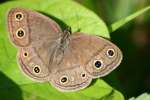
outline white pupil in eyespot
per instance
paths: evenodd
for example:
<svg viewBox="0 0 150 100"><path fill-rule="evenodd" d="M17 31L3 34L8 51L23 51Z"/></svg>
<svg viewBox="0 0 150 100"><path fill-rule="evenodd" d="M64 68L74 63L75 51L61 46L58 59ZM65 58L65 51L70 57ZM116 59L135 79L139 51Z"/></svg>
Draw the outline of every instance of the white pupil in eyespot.
<svg viewBox="0 0 150 100"><path fill-rule="evenodd" d="M107 54L109 57L113 57L114 55L115 54L113 49L109 49L107 52Z"/></svg>
<svg viewBox="0 0 150 100"><path fill-rule="evenodd" d="M35 68L34 66L34 71L35 73L39 73L40 71L40 69L37 65Z"/></svg>
<svg viewBox="0 0 150 100"><path fill-rule="evenodd" d="M61 80L62 84L63 83L67 82L67 77L62 77Z"/></svg>
<svg viewBox="0 0 150 100"><path fill-rule="evenodd" d="M17 12L15 15L16 22L17 21L21 21L23 19L23 15L22 12Z"/></svg>
<svg viewBox="0 0 150 100"><path fill-rule="evenodd" d="M17 33L18 37L23 37L24 35L24 31L23 30L19 30Z"/></svg>
<svg viewBox="0 0 150 100"><path fill-rule="evenodd" d="M98 68L100 68L102 66L102 62L100 61L96 61L95 63L95 67Z"/></svg>
<svg viewBox="0 0 150 100"><path fill-rule="evenodd" d="M22 18L22 14L16 14L16 18L20 20Z"/></svg>

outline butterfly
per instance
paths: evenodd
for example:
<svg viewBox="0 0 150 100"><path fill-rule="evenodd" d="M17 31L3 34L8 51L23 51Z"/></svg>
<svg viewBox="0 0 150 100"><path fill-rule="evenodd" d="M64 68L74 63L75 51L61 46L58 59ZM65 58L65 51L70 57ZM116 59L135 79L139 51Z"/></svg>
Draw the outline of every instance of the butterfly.
<svg viewBox="0 0 150 100"><path fill-rule="evenodd" d="M66 28L63 32L60 27L55 21L50 18L39 13L28 9L20 8L13 8L9 11L7 20L8 24L9 37L12 42L18 49L17 58L21 69L27 76L36 81L43 82L48 82L57 89L61 91L77 91L86 87L91 83L92 79L102 77L108 74L114 70L121 63L122 57L122 53L120 49L114 44L108 40L98 36L88 35L82 32L78 32L72 33L70 28Z"/></svg>

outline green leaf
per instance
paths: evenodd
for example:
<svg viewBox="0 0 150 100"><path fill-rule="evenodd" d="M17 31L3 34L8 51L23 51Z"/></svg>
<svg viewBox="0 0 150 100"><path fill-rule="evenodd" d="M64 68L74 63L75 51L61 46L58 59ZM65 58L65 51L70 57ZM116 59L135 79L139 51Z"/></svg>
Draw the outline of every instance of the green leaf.
<svg viewBox="0 0 150 100"><path fill-rule="evenodd" d="M40 12L46 13L48 15L52 16L52 18L58 19L65 23L66 24L72 27L73 32L75 32L79 30L88 34L98 35L109 38L109 33L107 28L104 22L95 14L91 11L83 7L79 4L71 0L20 0L18 1L9 1L5 3L0 4L0 18L1 16L0 23L0 99L2 98L1 97L6 100L10 100L12 98L15 100L22 100L20 99L29 100L35 99L38 100L48 100L52 99L59 100L67 100L65 99L79 100L83 99L90 100L96 99L111 98L111 100L123 100L124 98L122 94L108 85L107 83L100 79L95 80L89 87L83 90L77 92L65 93L60 92L55 89L48 83L40 83L34 82L27 78L20 70L18 64L17 66L16 57L17 49L11 44L8 37L7 24L7 14L10 9L16 7L21 7L36 10Z"/></svg>
<svg viewBox="0 0 150 100"><path fill-rule="evenodd" d="M150 94L146 93L144 93L139 96L135 98L135 97L130 98L129 100L150 100Z"/></svg>
<svg viewBox="0 0 150 100"><path fill-rule="evenodd" d="M147 7L146 7L128 16L124 18L119 20L119 21L116 22L111 25L111 32L112 32L118 29L124 25L128 22L129 22L138 16L144 13L145 12L150 10L150 6L149 6Z"/></svg>

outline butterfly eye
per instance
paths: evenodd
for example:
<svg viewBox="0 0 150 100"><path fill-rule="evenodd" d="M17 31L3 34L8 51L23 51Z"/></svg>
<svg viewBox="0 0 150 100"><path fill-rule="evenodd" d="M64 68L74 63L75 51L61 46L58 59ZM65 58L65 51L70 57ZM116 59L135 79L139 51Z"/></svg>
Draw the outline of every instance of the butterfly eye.
<svg viewBox="0 0 150 100"><path fill-rule="evenodd" d="M98 70L103 64L104 63L100 60L96 60L94 64L94 65Z"/></svg>
<svg viewBox="0 0 150 100"><path fill-rule="evenodd" d="M66 83L68 80L67 76L63 76L60 80L61 83Z"/></svg>
<svg viewBox="0 0 150 100"><path fill-rule="evenodd" d="M17 29L16 36L19 38L23 38L25 35L25 33L23 29L19 29L18 31Z"/></svg>
<svg viewBox="0 0 150 100"><path fill-rule="evenodd" d="M35 65L34 70L35 73L39 73L40 71L40 67L37 65Z"/></svg>
<svg viewBox="0 0 150 100"><path fill-rule="evenodd" d="M115 49L108 49L107 52L107 56L109 57L113 57L115 55L114 50Z"/></svg>
<svg viewBox="0 0 150 100"><path fill-rule="evenodd" d="M16 13L15 18L18 22L19 21L23 19L23 14L21 12L17 12L19 13Z"/></svg>

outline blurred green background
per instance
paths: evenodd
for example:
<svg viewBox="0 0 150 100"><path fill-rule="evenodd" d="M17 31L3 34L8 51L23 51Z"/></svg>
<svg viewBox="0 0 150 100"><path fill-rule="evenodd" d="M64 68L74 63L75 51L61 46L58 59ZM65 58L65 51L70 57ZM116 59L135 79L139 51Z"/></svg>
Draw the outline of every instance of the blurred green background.
<svg viewBox="0 0 150 100"><path fill-rule="evenodd" d="M150 11L138 16L135 20L131 21L116 31L110 34L111 36L111 40L120 47L123 52L124 58L120 66L114 71L110 74L104 78L107 82L123 93L126 98L132 97L133 96L137 96L143 93L144 92L149 92L150 94ZM114 22L131 14L137 10L145 7L146 6L150 5L150 0L76 0L85 6L92 10L96 13L109 25Z"/></svg>
<svg viewBox="0 0 150 100"><path fill-rule="evenodd" d="M125 96L125 98L135 97L145 92L146 92L150 93L150 57L149 59L150 53L150 12L146 12L139 16L135 19L126 24L122 27L115 31L111 33L110 32L111 38L111 40L122 50L124 57L124 58L121 64L117 69L107 76L103 78L106 82L119 91ZM108 25L110 25L118 20L127 16L133 13L138 10L150 5L150 0L74 0L80 3L82 5L90 9L96 13L97 15L101 17L108 26L110 31L111 31L111 27ZM6 2L9 0L1 0L0 2L1 4ZM4 75L0 75L4 77L1 78L7 77ZM16 94L22 93L20 92L16 92ZM5 79L6 81L10 81L6 78ZM20 90L16 88L16 91ZM5 91L9 91L9 88L8 90Z"/></svg>

